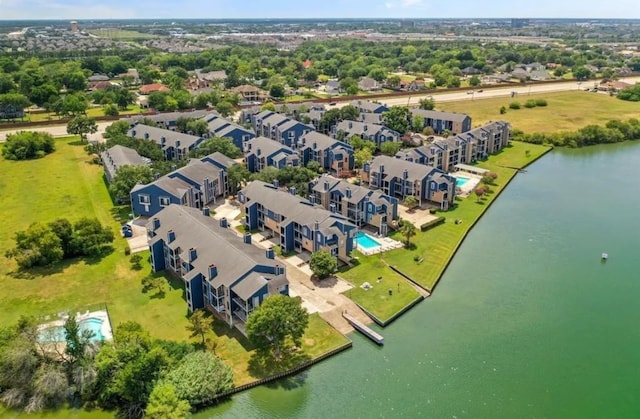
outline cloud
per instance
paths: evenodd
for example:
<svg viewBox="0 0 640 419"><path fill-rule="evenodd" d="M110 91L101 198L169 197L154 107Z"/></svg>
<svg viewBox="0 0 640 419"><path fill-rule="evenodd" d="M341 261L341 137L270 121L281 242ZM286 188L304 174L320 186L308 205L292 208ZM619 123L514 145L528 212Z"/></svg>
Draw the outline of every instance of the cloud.
<svg viewBox="0 0 640 419"><path fill-rule="evenodd" d="M385 7L389 9L405 9L418 8L422 8L426 5L423 0L401 0L397 1L389 1L385 3Z"/></svg>

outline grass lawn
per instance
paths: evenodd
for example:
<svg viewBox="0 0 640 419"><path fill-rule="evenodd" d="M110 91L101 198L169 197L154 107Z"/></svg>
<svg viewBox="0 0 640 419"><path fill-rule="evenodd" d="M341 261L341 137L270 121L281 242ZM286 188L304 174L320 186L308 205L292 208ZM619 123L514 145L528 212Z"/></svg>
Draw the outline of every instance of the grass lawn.
<svg viewBox="0 0 640 419"><path fill-rule="evenodd" d="M356 267L341 272L340 276L354 285L354 288L345 292L346 296L370 312L383 322L388 320L394 315L419 297L419 293L407 280L390 269L383 261L384 254L367 257L358 252L353 253L358 258L355 262ZM359 287L365 282L369 282L373 286L368 291ZM378 277L382 277L380 283L376 282ZM393 290L393 294L389 295L389 289Z"/></svg>
<svg viewBox="0 0 640 419"><path fill-rule="evenodd" d="M598 124L603 125L611 119L622 120L637 117L638 111L637 103L625 101L603 94L574 90L576 91L540 93L528 95L522 94L514 98L506 97L479 99L482 94L476 94L474 101L468 100L456 102L444 102L436 104L439 110L468 113L472 118L475 126L479 126L493 120L504 120L510 122L513 128L521 130L527 133L548 133L562 131L574 131L589 124ZM518 101L522 106L528 99L546 99L549 106L529 109L523 107L518 110L507 109L506 114L501 115L499 111L501 106L509 107L510 102ZM592 112L598 108L598 112Z"/></svg>
<svg viewBox="0 0 640 419"><path fill-rule="evenodd" d="M410 250L404 249L393 250L382 254L382 259L427 288L432 289L469 228L516 173L516 170L507 167L522 167L534 160L547 151L547 147L516 142L512 142L512 146L493 156L478 165L498 173L497 185L491 186L493 192L485 197L482 202L477 202L475 195L458 201L455 209L438 214L447 218L447 222L424 233L419 231L412 239L415 248ZM349 277L355 278L367 275L371 270L371 264L377 262L378 256L363 257L359 259L361 264L351 269L348 273ZM424 259L420 264L414 261L415 254ZM402 240L398 233L394 233L391 237ZM455 219L462 219L462 224L454 224Z"/></svg>
<svg viewBox="0 0 640 419"><path fill-rule="evenodd" d="M0 280L3 284L0 293L0 317L3 325L12 323L21 315L42 315L106 302L114 325L129 320L138 321L156 337L180 340L187 338L186 325L186 306L182 298L183 290L179 281L172 282L170 290L162 297L142 293L140 280L151 271L146 258L141 271L131 270L128 257L124 255L125 240L117 234L113 253L100 260L70 260L52 268L33 269L28 275L17 272L15 262L5 259L0 268ZM4 174L0 184L0 194L3 198L3 215L4 233L0 238L0 251L2 255L12 246L15 232L26 228L34 221L48 222L61 217L74 221L84 216L97 218L117 231L120 225L115 216L123 212L114 208L104 183L101 167L92 163L75 137L67 137L56 140L57 151L39 160L14 162L0 159L0 171Z"/></svg>
<svg viewBox="0 0 640 419"><path fill-rule="evenodd" d="M347 338L323 320L315 313L309 316L309 326L302 340L302 349L290 361L279 364L274 364L271 359L267 359L264 365L256 366L256 353L247 339L236 330L231 329L220 321L215 322L215 330L217 337L217 343L216 354L229 363L234 371L234 383L238 386L287 370L297 363L307 359L315 358L348 342Z"/></svg>
<svg viewBox="0 0 640 419"><path fill-rule="evenodd" d="M27 122L40 122L54 120L59 120L63 118L52 112L49 113L45 112L39 112L37 113L30 113ZM93 118L98 117L104 116L104 107L92 107L87 109L86 115ZM120 110L119 115L128 115L137 114L141 112L140 106L136 104L137 105L129 105L126 110Z"/></svg>

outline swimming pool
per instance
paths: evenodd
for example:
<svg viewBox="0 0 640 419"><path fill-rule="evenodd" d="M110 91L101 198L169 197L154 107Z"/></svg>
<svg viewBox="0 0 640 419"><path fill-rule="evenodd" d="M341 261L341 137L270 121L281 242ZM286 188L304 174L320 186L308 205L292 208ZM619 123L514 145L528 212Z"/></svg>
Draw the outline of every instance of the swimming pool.
<svg viewBox="0 0 640 419"><path fill-rule="evenodd" d="M88 318L80 321L79 326L81 331L89 330L93 332L93 335L90 341L103 341L105 338L102 333L102 328L103 320L98 318ZM62 342L66 341L65 334L63 326L51 326L40 331L38 338L39 341L44 343L49 342Z"/></svg>
<svg viewBox="0 0 640 419"><path fill-rule="evenodd" d="M460 188L461 187L465 185L470 179L470 178L459 176L457 176L456 179L456 187Z"/></svg>
<svg viewBox="0 0 640 419"><path fill-rule="evenodd" d="M358 247L360 247L365 250L369 250L381 246L380 243L375 240L367 234L362 232L358 232L355 236L356 243Z"/></svg>

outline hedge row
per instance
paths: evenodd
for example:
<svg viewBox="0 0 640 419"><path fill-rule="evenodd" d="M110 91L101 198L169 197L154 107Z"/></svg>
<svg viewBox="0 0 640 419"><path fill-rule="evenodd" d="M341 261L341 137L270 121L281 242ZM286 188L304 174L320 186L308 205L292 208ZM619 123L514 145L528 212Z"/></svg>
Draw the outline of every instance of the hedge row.
<svg viewBox="0 0 640 419"><path fill-rule="evenodd" d="M437 218L421 225L420 228L421 231L424 232L432 228L442 224L446 221L445 217L441 216Z"/></svg>

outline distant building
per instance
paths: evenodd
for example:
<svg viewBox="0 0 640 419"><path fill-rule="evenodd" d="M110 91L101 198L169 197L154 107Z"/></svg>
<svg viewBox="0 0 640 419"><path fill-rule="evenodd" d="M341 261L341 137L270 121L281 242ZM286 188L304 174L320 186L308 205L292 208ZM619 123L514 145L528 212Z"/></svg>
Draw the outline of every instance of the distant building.
<svg viewBox="0 0 640 419"><path fill-rule="evenodd" d="M124 166L140 166L146 164L145 160L133 149L119 145L115 145L101 153L101 159L103 163L105 176L108 182L111 183L115 177L119 169Z"/></svg>
<svg viewBox="0 0 640 419"><path fill-rule="evenodd" d="M72 33L76 33L79 32L78 22L76 21L70 21L70 29Z"/></svg>
<svg viewBox="0 0 640 419"><path fill-rule="evenodd" d="M511 27L514 28L522 28L529 25L530 21L529 19L521 18L512 18L511 21Z"/></svg>

